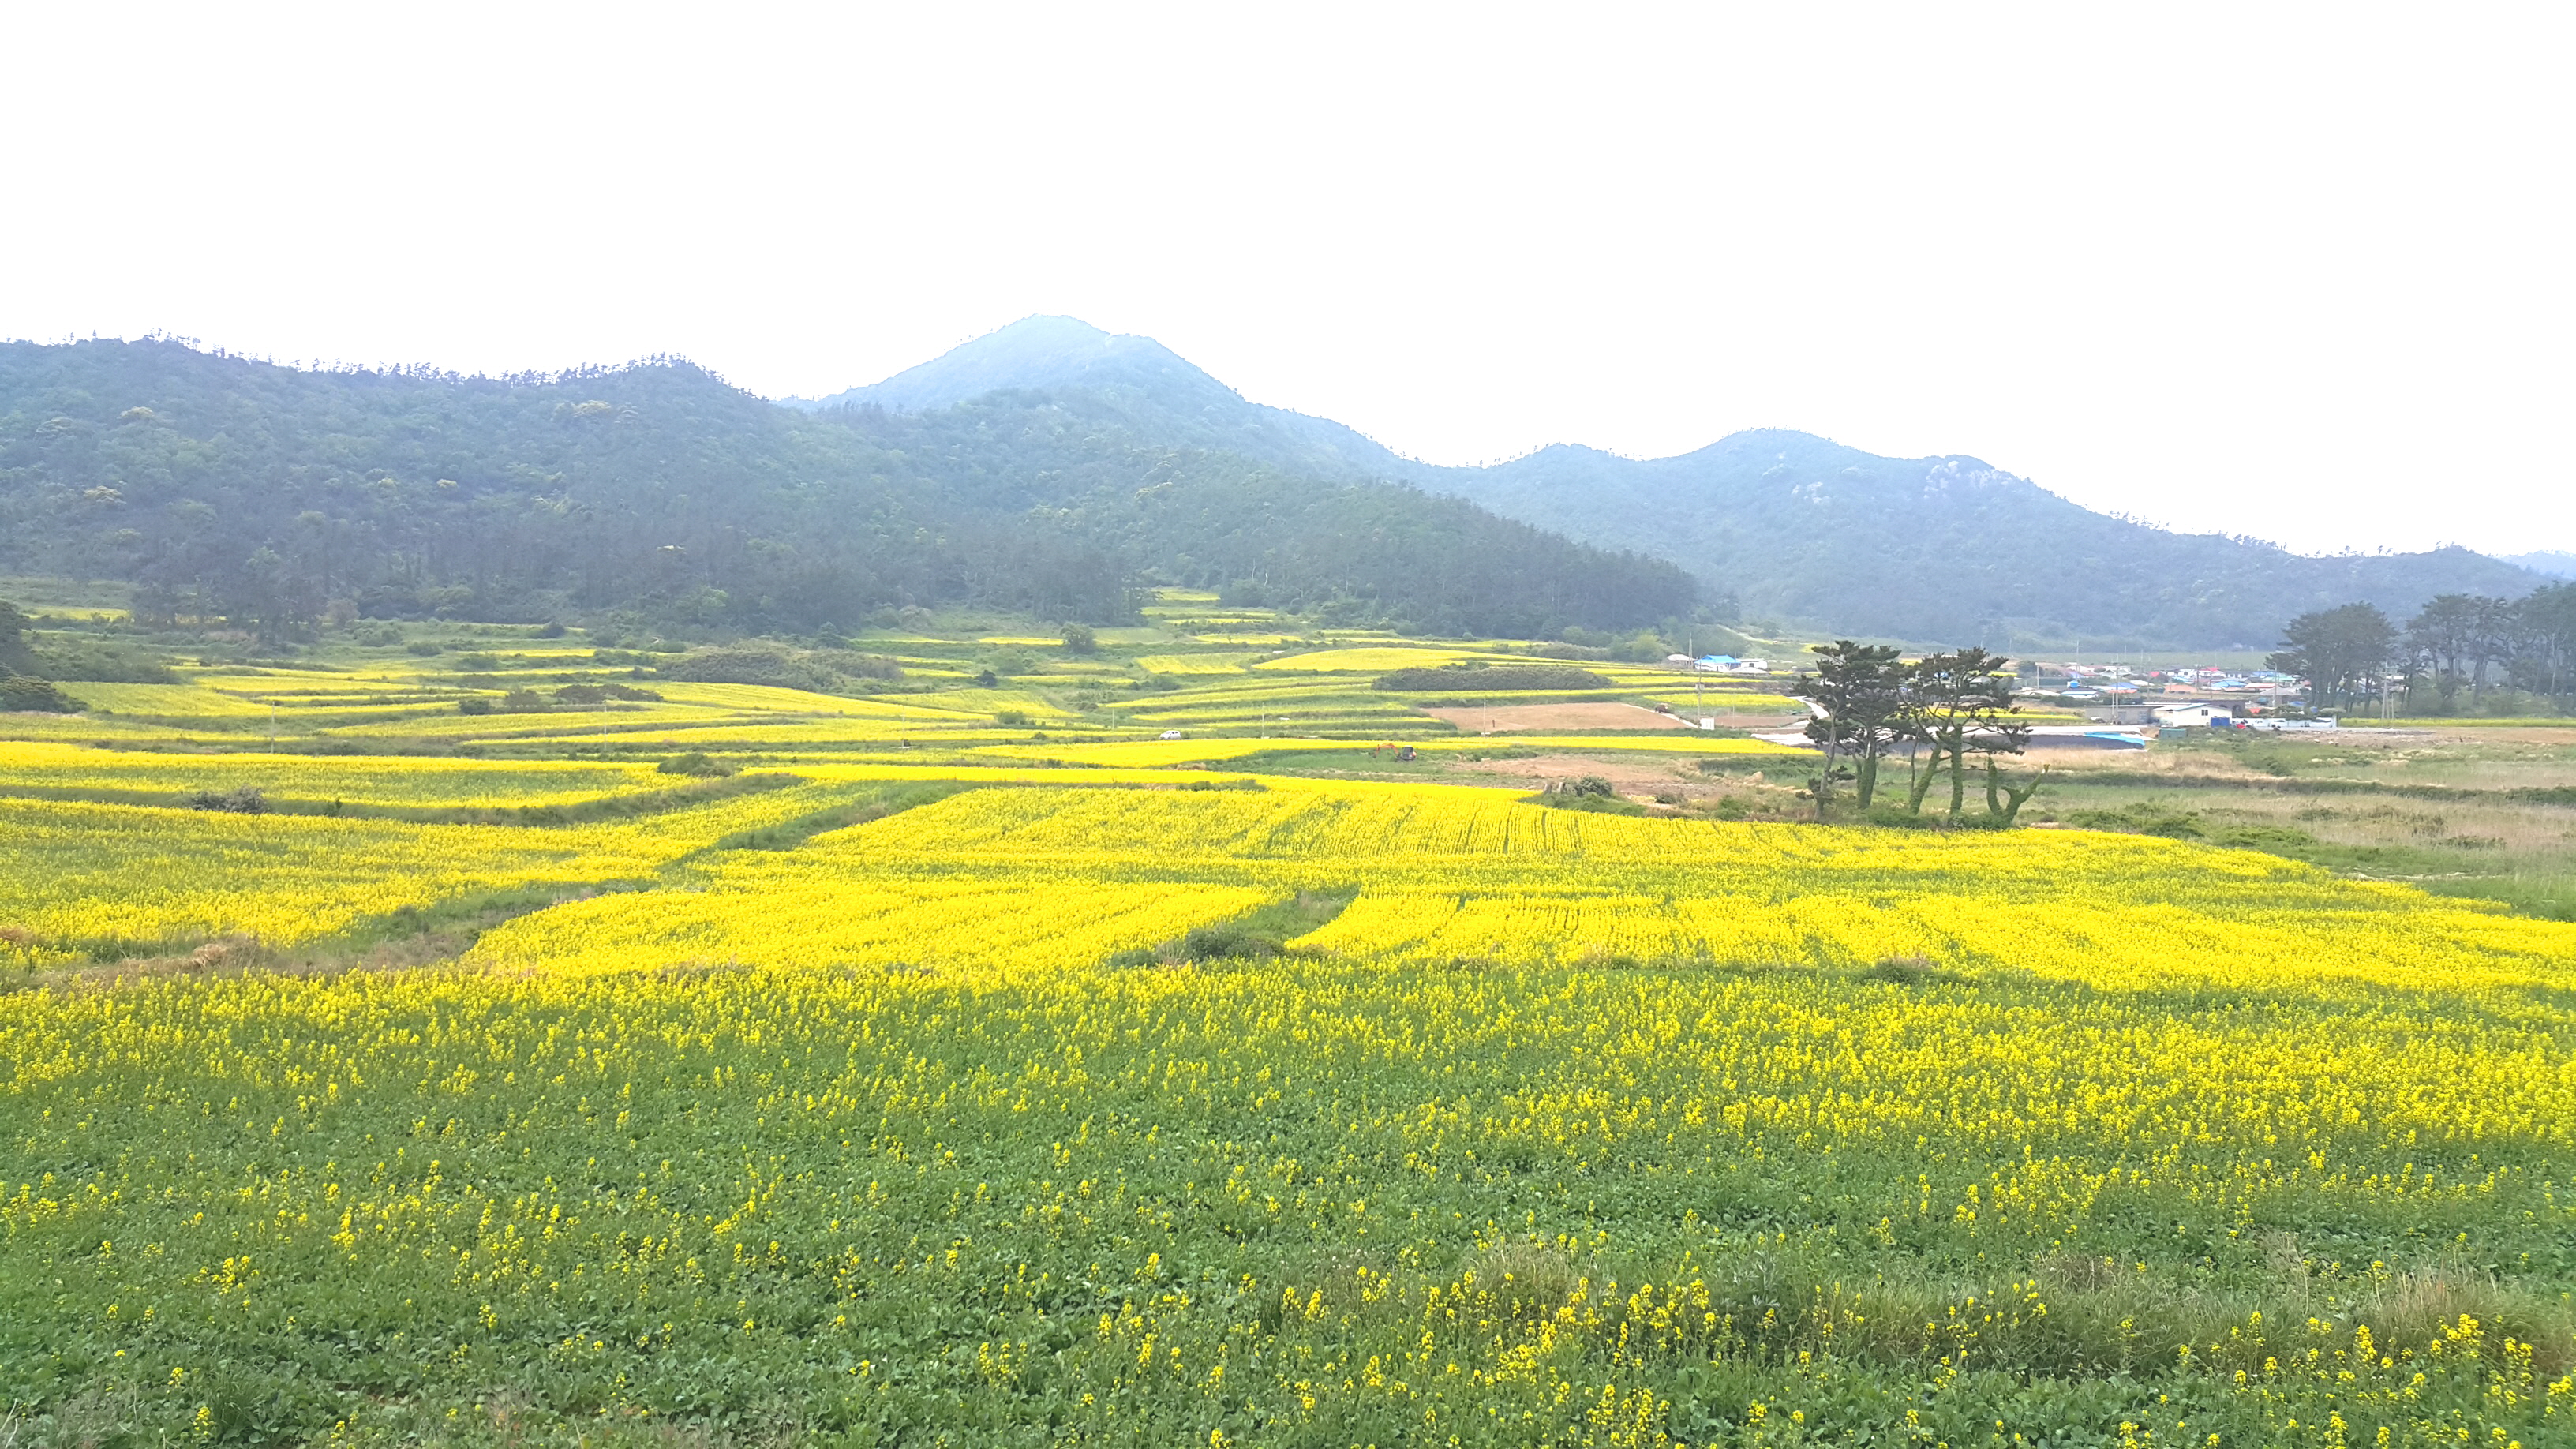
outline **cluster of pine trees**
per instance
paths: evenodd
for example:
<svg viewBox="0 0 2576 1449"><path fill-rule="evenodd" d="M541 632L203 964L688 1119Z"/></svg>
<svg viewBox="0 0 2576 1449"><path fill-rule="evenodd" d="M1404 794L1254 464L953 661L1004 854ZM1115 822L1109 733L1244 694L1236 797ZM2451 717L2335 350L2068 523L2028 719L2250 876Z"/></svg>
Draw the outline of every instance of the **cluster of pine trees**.
<svg viewBox="0 0 2576 1449"><path fill-rule="evenodd" d="M2267 660L2274 669L2307 679L2311 704L2319 709L2357 705L2384 696L2403 701L2410 712L2449 714L2458 709L2464 688L2474 709L2494 684L2567 703L2576 691L2576 581L2541 586L2521 599L2451 593L2434 597L2401 626L2372 604L2356 603L2300 615L2285 628L2283 648Z"/></svg>
<svg viewBox="0 0 2576 1449"><path fill-rule="evenodd" d="M1866 816L1875 809L1881 766L1899 746L1905 747L1910 776L1901 813L1908 820L1920 819L1927 796L1945 778L1950 789L1945 823L1964 824L1970 756L1982 763L1988 825L2009 826L2040 785L2040 778L2007 785L2000 772L1999 756L2022 754L2030 738L2029 725L2016 719L2009 660L1974 646L1906 661L1898 648L1841 640L1814 649L1816 668L1791 689L1814 707L1805 733L1826 755L1814 786L1820 818L1837 783L1851 781L1858 810Z"/></svg>

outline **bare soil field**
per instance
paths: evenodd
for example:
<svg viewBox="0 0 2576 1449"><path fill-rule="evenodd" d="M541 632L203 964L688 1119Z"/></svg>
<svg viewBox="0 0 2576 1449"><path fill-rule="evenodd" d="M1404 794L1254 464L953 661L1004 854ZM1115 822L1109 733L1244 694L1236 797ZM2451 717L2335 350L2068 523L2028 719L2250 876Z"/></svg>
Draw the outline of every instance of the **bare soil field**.
<svg viewBox="0 0 2576 1449"><path fill-rule="evenodd" d="M1445 721L1468 733L1515 733L1570 729L1690 729L1693 723L1680 713L1665 715L1644 706L1614 702L1594 701L1488 707L1458 706L1426 709L1422 712ZM1776 727L1782 717L1778 712L1749 716L1719 715L1719 726L1734 728Z"/></svg>

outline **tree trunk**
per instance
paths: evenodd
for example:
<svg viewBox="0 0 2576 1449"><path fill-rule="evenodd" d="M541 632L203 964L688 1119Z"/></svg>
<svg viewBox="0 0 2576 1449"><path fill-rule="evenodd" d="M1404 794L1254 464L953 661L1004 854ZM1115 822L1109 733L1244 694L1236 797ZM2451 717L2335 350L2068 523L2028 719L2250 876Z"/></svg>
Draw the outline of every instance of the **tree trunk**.
<svg viewBox="0 0 2576 1449"><path fill-rule="evenodd" d="M2016 822L2019 809L2031 799L2040 787L2047 773L2047 767L2043 764L2038 775L2021 787L2007 787L2002 790L2003 800L1998 804L1998 772L1995 758L1990 754L1986 761L1988 798L1990 813L1999 816L2007 826Z"/></svg>
<svg viewBox="0 0 2576 1449"><path fill-rule="evenodd" d="M1837 766L1839 750L1839 731L1828 734L1824 767L1814 785L1815 809L1814 818L1816 823L1825 823L1827 801L1834 772Z"/></svg>
<svg viewBox="0 0 2576 1449"><path fill-rule="evenodd" d="M1918 816L1924 800L1939 777L1944 743L1935 739L1932 743L1933 753L1930 759L1922 764L1909 787L1908 812Z"/></svg>

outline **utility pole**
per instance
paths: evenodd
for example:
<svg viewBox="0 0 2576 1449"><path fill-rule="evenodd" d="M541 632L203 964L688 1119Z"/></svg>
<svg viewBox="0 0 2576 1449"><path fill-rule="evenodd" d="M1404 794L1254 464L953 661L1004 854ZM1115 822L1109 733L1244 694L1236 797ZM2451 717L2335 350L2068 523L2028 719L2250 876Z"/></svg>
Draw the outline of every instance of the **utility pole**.
<svg viewBox="0 0 2576 1449"><path fill-rule="evenodd" d="M1691 657L1686 666L1692 672L1694 684L1694 724L1706 719L1704 699L1704 679L1698 667L1698 657L1696 653L1694 629L1688 636L1688 651Z"/></svg>

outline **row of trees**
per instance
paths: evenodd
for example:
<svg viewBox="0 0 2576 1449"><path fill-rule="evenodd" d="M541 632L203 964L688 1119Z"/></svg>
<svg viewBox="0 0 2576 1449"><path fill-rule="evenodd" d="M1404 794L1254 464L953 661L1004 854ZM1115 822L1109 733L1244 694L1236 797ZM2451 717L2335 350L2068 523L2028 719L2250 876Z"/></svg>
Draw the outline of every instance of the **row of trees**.
<svg viewBox="0 0 2576 1449"><path fill-rule="evenodd" d="M2039 787L2040 777L2009 786L2001 778L1998 756L2022 754L2030 737L2030 726L2014 718L2010 661L1976 646L1905 661L1896 647L1861 644L1847 639L1814 648L1818 667L1791 690L1815 707L1805 732L1825 753L1825 767L1816 784L1820 815L1835 783L1850 779L1858 808L1865 813L1874 806L1882 763L1903 745L1912 769L1903 812L1919 819L1926 797L1945 774L1949 785L1948 822L1959 823L1966 804L1969 755L1982 759L1989 822L2008 826ZM1929 758L1916 758L1917 749L1929 749Z"/></svg>
<svg viewBox="0 0 2576 1449"><path fill-rule="evenodd" d="M2448 593L2431 599L2402 628L2371 604L2357 603L2300 615L2284 630L2284 647L2267 660L2272 668L2307 679L2311 704L2320 709L2360 703L2387 691L2413 696L2419 686L2430 685L2438 712L2453 711L2464 685L2473 702L2483 698L2491 681L2559 699L2576 689L2576 581L2544 586L2519 599Z"/></svg>

